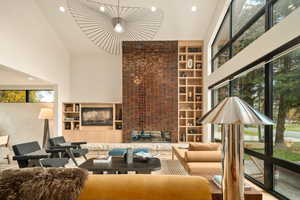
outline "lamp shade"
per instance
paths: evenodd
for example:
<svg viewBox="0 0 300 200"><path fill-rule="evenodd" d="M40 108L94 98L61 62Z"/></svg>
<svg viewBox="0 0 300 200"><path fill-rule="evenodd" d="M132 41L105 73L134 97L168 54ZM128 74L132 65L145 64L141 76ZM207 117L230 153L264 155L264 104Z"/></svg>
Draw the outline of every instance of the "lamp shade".
<svg viewBox="0 0 300 200"><path fill-rule="evenodd" d="M53 119L54 113L53 114L53 109L51 108L41 108L39 115L39 119Z"/></svg>
<svg viewBox="0 0 300 200"><path fill-rule="evenodd" d="M269 118L263 114L259 112L254 109L247 103L238 97L227 97L216 106L203 116L199 121L203 124L229 124L262 125L274 125L274 122Z"/></svg>

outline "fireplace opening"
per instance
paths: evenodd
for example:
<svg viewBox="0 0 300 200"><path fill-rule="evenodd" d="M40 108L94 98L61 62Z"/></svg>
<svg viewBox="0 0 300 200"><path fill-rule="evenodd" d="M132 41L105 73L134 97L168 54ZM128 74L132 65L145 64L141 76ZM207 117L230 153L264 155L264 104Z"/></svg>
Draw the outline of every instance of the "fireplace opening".
<svg viewBox="0 0 300 200"><path fill-rule="evenodd" d="M144 143L167 143L171 142L171 132L169 131L139 131L133 130L135 131L131 131L131 142Z"/></svg>

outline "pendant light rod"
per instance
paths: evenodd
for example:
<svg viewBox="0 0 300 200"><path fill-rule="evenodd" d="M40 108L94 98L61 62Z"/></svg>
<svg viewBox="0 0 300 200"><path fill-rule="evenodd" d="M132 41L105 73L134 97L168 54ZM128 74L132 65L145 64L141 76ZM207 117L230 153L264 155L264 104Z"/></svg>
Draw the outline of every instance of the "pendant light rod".
<svg viewBox="0 0 300 200"><path fill-rule="evenodd" d="M117 17L120 18L120 12L119 14L120 6L120 1L118 0L117 3Z"/></svg>

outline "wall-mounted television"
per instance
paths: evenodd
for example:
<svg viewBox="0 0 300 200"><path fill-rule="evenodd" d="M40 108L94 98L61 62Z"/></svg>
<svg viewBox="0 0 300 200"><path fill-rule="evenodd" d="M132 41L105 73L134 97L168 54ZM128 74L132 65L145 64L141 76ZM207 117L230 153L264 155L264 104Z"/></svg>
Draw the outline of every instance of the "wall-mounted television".
<svg viewBox="0 0 300 200"><path fill-rule="evenodd" d="M100 107L92 108L88 107L88 108L83 107L82 109L81 107L81 125L84 126L109 126L113 125L113 108L98 108Z"/></svg>

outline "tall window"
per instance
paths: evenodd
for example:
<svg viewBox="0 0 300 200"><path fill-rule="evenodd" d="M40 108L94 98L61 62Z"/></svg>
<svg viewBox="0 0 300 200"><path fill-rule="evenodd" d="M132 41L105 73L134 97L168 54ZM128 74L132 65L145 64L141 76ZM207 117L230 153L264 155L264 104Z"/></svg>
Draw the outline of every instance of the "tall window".
<svg viewBox="0 0 300 200"><path fill-rule="evenodd" d="M300 6L300 0L277 0L273 6L273 23L274 25L278 23L297 8Z"/></svg>
<svg viewBox="0 0 300 200"><path fill-rule="evenodd" d="M266 17L262 16L243 33L238 39L234 41L232 47L233 51L233 55L235 55L238 53L250 44L265 32L265 18Z"/></svg>
<svg viewBox="0 0 300 200"><path fill-rule="evenodd" d="M233 93L232 91L233 96L238 96L245 101L251 106L260 112L264 113L264 94L265 90L264 81L265 80L264 73L264 68L263 66L256 69L247 72L241 75L232 81ZM264 127L260 126L246 125L245 128L245 132L244 139L247 147L256 151L264 152Z"/></svg>
<svg viewBox="0 0 300 200"><path fill-rule="evenodd" d="M274 150L273 157L295 163L300 166L300 47L279 58L272 62L273 68L273 118L277 124L273 127L274 145ZM275 166L275 189L286 196L291 199L299 199L300 193L300 185L294 183L299 181L300 175L285 169L279 166Z"/></svg>
<svg viewBox="0 0 300 200"><path fill-rule="evenodd" d="M213 55L216 55L217 51L218 53L220 49L222 49L229 40L230 38L230 29L229 25L230 21L229 13L227 13L223 22L221 26L213 44Z"/></svg>
<svg viewBox="0 0 300 200"><path fill-rule="evenodd" d="M245 166L245 172L248 178L256 183L260 183L269 191L280 197L284 196L292 200L299 199L300 193L300 188L299 184L300 176L300 46L288 50L283 54L273 57L271 61L266 60L260 64L235 76L231 81L226 80L223 87L212 88L213 100L211 105L215 105L221 100L228 95L228 88L232 89L230 94L234 96L238 96L257 110L271 117L275 122L275 126L253 126L245 125L244 137L245 141L245 154L244 158ZM220 128L214 125L213 129L214 139L220 139Z"/></svg>
<svg viewBox="0 0 300 200"><path fill-rule="evenodd" d="M234 36L238 31L240 31L243 26L245 26L246 23L257 14L259 10L263 8L266 2L266 0L234 0L232 4L232 31Z"/></svg>
<svg viewBox="0 0 300 200"><path fill-rule="evenodd" d="M274 148L275 152L274 156L283 159L294 162L300 165L300 47L288 54L277 59L273 63L273 98L274 96L273 105L273 117L276 122L276 126L274 126Z"/></svg>
<svg viewBox="0 0 300 200"><path fill-rule="evenodd" d="M212 66L212 72L219 68L235 55L236 55L259 37L266 31L270 29L274 25L278 23L300 6L300 0L232 0L230 5L217 34L212 46L212 58L211 62ZM267 23L265 19L272 19L272 23ZM270 16L266 16L269 12Z"/></svg>
<svg viewBox="0 0 300 200"><path fill-rule="evenodd" d="M211 106L215 106L219 103L224 99L229 96L229 83L224 83L219 86L214 88L212 91L212 99L213 105ZM221 126L217 125L213 125L213 132L212 139L215 140L221 140Z"/></svg>

